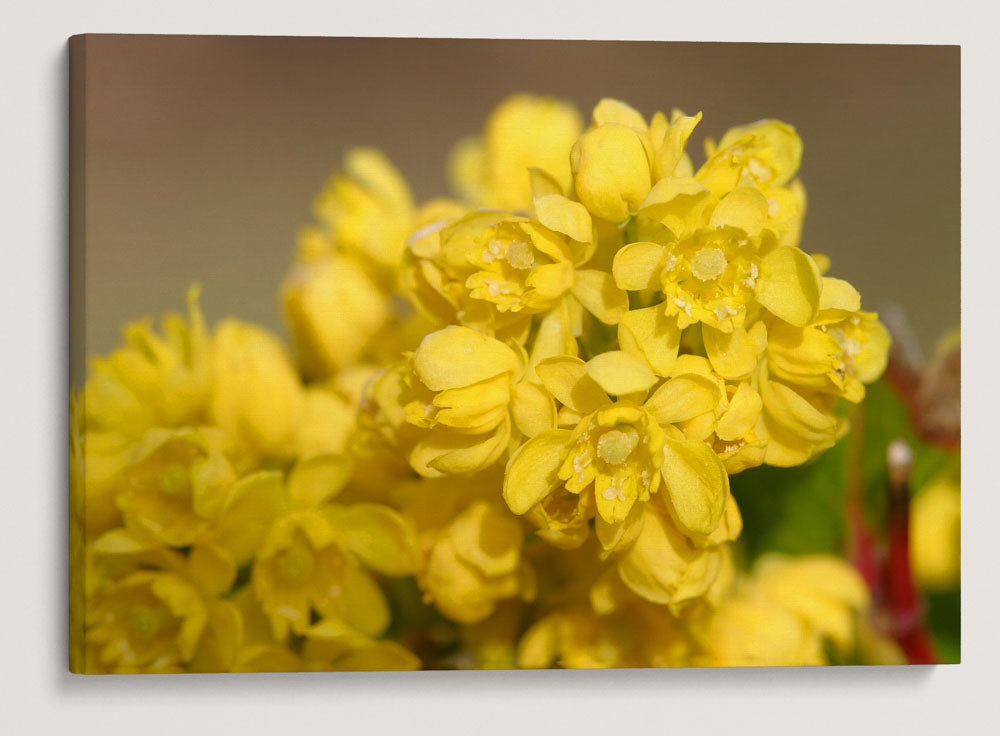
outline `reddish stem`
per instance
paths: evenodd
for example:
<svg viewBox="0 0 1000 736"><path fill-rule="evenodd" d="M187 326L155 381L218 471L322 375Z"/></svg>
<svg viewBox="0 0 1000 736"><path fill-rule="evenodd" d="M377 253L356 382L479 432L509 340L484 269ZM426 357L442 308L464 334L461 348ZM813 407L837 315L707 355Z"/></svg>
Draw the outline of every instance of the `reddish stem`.
<svg viewBox="0 0 1000 736"><path fill-rule="evenodd" d="M922 598L914 582L910 560L909 517L910 496L909 475L912 462L912 452L903 440L896 440L890 445L887 455L889 474L889 500L887 538L888 546L886 559L882 569L880 591L882 608L889 627L889 633L903 649L912 664L931 664L939 662L933 643L925 628L925 611Z"/></svg>

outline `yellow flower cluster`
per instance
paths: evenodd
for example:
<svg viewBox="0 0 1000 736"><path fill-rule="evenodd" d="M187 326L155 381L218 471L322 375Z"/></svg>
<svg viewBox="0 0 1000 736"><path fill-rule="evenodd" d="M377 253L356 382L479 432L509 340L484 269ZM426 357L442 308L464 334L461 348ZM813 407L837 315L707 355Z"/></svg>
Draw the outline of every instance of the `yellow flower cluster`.
<svg viewBox="0 0 1000 736"><path fill-rule="evenodd" d="M86 612L76 668L88 672L382 669L445 665L419 655L441 625L458 637L454 666L581 667L823 663L828 649L854 653L862 643L868 591L848 564L833 558L763 559L750 574L738 571L731 546L743 528L728 478L755 465L798 466L832 445L847 429L839 401L858 402L886 365L888 334L848 282L824 276L828 261L798 248L806 196L797 177L803 146L793 127L771 119L728 130L696 171L685 148L702 114L643 115L617 99L600 100L587 127L571 104L518 94L492 112L483 135L460 142L449 161L457 198L417 203L401 174L377 150L354 149L315 202L317 224L304 230L280 297L295 352L262 328L229 319L209 330L190 291L187 318L169 314L158 334L147 321L126 327L124 347L95 360L76 412L73 452Z"/></svg>

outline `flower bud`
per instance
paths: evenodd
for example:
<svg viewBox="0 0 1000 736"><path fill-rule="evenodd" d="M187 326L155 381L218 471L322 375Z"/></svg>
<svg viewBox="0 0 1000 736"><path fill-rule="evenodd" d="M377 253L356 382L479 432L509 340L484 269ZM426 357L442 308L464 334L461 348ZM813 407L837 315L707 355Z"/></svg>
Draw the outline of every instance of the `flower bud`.
<svg viewBox="0 0 1000 736"><path fill-rule="evenodd" d="M212 343L213 392L210 411L214 422L246 444L250 450L266 456L284 457L294 450L294 441L303 409L303 390L288 354L277 338L262 328L228 318L219 325Z"/></svg>

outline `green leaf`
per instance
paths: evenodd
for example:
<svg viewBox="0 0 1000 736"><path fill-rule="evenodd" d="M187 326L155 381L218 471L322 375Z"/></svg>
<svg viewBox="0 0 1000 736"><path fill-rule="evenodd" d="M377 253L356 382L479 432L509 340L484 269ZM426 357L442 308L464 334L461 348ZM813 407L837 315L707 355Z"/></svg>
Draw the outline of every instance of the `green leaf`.
<svg viewBox="0 0 1000 736"><path fill-rule="evenodd" d="M951 664L960 662L960 634L961 626L960 603L960 589L946 593L932 594L925 594L925 602L927 606L927 622L936 646L939 657L942 663Z"/></svg>

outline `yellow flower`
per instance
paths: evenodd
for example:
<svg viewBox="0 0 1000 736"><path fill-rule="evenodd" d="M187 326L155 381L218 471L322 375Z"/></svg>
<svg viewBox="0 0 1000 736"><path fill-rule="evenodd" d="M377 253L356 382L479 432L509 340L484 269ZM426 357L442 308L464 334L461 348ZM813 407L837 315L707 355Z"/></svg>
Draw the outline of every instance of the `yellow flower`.
<svg viewBox="0 0 1000 736"><path fill-rule="evenodd" d="M578 317L584 308L604 323L615 324L628 309L627 295L616 287L608 274L600 270L579 268L593 255L594 241L593 225L589 214L581 205L554 191L535 197L536 220L495 211L476 211L439 230L411 242L404 282L408 293L423 310L446 323L460 323L491 335L524 343L532 326L531 315L553 313L565 308ZM563 318L556 339L573 342L568 316Z"/></svg>
<svg viewBox="0 0 1000 736"><path fill-rule="evenodd" d="M87 586L90 590L89 606L94 607L108 606L103 618L115 617L121 625L115 631L103 630L96 637L86 636L91 649L87 669L109 671L109 662L97 667L101 660L98 643L101 647L126 651L135 637L148 638L154 628L162 649L169 649L171 635L184 657L160 658L158 663L142 666L119 662L112 667L116 671L162 671L165 666L178 671L209 672L229 671L235 663L238 650L242 644L244 627L241 614L231 601L217 597L229 591L236 576L235 564L225 570L225 561L212 554L214 549L196 544L187 554L164 547L154 539L137 530L116 529L106 533L88 546ZM169 612L150 610L148 589L142 587L140 603L136 604L135 595L122 595L122 588L135 592L129 585L145 574L155 575L150 589L178 616L176 603L205 621L192 655L188 658L185 629L171 626ZM143 628L132 632L123 625L131 619Z"/></svg>
<svg viewBox="0 0 1000 736"><path fill-rule="evenodd" d="M117 501L127 525L169 546L179 547L188 546L202 536L220 512L237 476L223 453L224 438L218 430L206 429L150 430L135 447L133 460L122 469L118 483Z"/></svg>
<svg viewBox="0 0 1000 736"><path fill-rule="evenodd" d="M719 666L818 665L828 663L824 648L829 642L842 657L848 655L857 645L861 618L869 604L868 588L858 573L845 561L831 556L809 555L794 558L769 554L757 561L752 577L745 580L734 595L721 604L717 612L696 626L696 635L705 651L698 663Z"/></svg>
<svg viewBox="0 0 1000 736"><path fill-rule="evenodd" d="M712 191L721 196L735 189L741 180L748 178L756 186L764 190L785 185L795 176L801 163L803 145L793 126L778 120L769 119L732 128L724 134L716 147L712 141L708 141L706 147L708 159L696 174L697 179Z"/></svg>
<svg viewBox="0 0 1000 736"><path fill-rule="evenodd" d="M254 597L252 589L247 586L233 597L244 624L243 642L233 667L235 672L282 672L380 670L411 670L420 668L420 660L396 642L375 639L337 618L325 618L308 627L304 633L301 647L294 650L274 637L268 618Z"/></svg>
<svg viewBox="0 0 1000 736"><path fill-rule="evenodd" d="M705 442L688 440L673 424L712 410L719 400L718 389L696 376L678 376L667 381L644 403L646 392L658 381L655 375L637 359L619 350L601 354L587 363L567 355L541 361L535 369L548 392L573 413L566 415L575 428L543 431L521 446L509 460L504 482L504 497L513 512L522 515L541 502L546 509L540 516L569 527L581 517L579 504L589 504L583 494L592 496L597 515L597 532L607 548L619 548L639 517L637 503L647 501L663 480L669 510L684 533L699 536L712 535L723 517L729 493L728 475L716 453ZM609 394L619 397L612 403Z"/></svg>
<svg viewBox="0 0 1000 736"><path fill-rule="evenodd" d="M526 609L525 605L521 600L513 599L501 602L490 616L476 623L462 626L461 631L462 651L456 658L458 669L511 669L517 667L517 645L525 617Z"/></svg>
<svg viewBox="0 0 1000 736"><path fill-rule="evenodd" d="M272 644L254 644L244 648L234 671L241 672L367 671L403 671L420 669L420 660L414 654L396 642L376 639L368 636L337 619L325 619L311 626L304 634L304 644L300 654L280 645Z"/></svg>
<svg viewBox="0 0 1000 736"><path fill-rule="evenodd" d="M507 448L512 426L509 405L515 397L511 387L523 376L525 357L506 344L466 327L450 326L426 336L412 356L392 367L372 383L368 398L374 410L373 425L392 445L405 452L414 470L426 477L473 472L487 467L498 460Z"/></svg>
<svg viewBox="0 0 1000 736"><path fill-rule="evenodd" d="M416 579L428 603L433 603L445 617L463 624L485 622L503 601L528 600L534 596L534 579L532 569L523 556L524 530L519 520L496 502L502 477L498 469L492 468L473 476L428 478L404 481L393 488L388 500L417 531L417 544L423 552L421 566Z"/></svg>
<svg viewBox="0 0 1000 736"><path fill-rule="evenodd" d="M853 645L857 614L867 608L869 601L868 588L858 572L845 561L836 557L820 555L804 555L794 558L783 558L779 556L766 556L758 560L754 569L754 581L764 595L794 612L808 624L811 629L832 642L842 653Z"/></svg>
<svg viewBox="0 0 1000 736"><path fill-rule="evenodd" d="M69 399L69 454L68 458L69 486L69 663L71 672L82 673L85 669L85 595L86 517L84 434L84 419L79 392L71 388Z"/></svg>
<svg viewBox="0 0 1000 736"><path fill-rule="evenodd" d="M99 431L85 430L81 440L82 460L81 477L83 485L83 511L87 537L95 537L101 533L121 524L121 514L115 497L120 487L119 480L121 471L130 460L136 440L112 431Z"/></svg>
<svg viewBox="0 0 1000 736"><path fill-rule="evenodd" d="M250 451L267 457L286 458L294 453L294 444L303 410L303 388L287 351L275 337L262 328L228 318L217 326L212 344L212 364L213 386L210 409L213 422L242 441Z"/></svg>
<svg viewBox="0 0 1000 736"><path fill-rule="evenodd" d="M397 512L378 504L364 503L345 505L327 503L347 482L335 457L322 455L298 460L284 483L277 473L258 473L224 513L218 528L205 546L224 550L237 566L253 558L252 587L271 626L274 639L283 643L289 630L301 635L311 624L311 614L336 617L369 636L378 636L388 624L388 607L382 592L366 567L389 576L413 575L419 563L414 530Z"/></svg>
<svg viewBox="0 0 1000 736"><path fill-rule="evenodd" d="M582 127L579 113L571 104L552 98L519 93L507 98L494 109L487 120L482 138L473 138L460 142L452 152L449 167L453 186L465 199L478 206L516 210L528 210L531 200L529 169L536 167L542 169L555 178L563 190L569 189L571 181L569 153Z"/></svg>
<svg viewBox="0 0 1000 736"><path fill-rule="evenodd" d="M777 236L780 245L796 246L799 240L806 206L806 194L800 180L794 178L800 166L802 155L802 142L792 126L777 120L765 120L729 129L717 146L711 139L705 140L708 159L695 176L706 187L719 197L723 196L738 186L750 185L761 191L767 202L766 226Z"/></svg>
<svg viewBox="0 0 1000 736"><path fill-rule="evenodd" d="M335 454L342 455L348 452L350 440L356 428L356 408L350 404L348 400L335 391L314 385L305 390L303 400L303 409L295 440L295 450L300 458L323 454Z"/></svg>
<svg viewBox="0 0 1000 736"><path fill-rule="evenodd" d="M381 152L368 148L357 148L347 151L344 162L344 171L333 176L314 202L315 215L331 238L334 247L361 258L379 269L391 269L398 266L404 249L407 235L412 225L415 208L409 188L402 176Z"/></svg>
<svg viewBox="0 0 1000 736"><path fill-rule="evenodd" d="M824 277L819 314L809 326L795 326L778 319L767 319L768 347L753 379L764 405L755 432L768 440L765 463L778 466L797 466L830 446L847 430L846 420L835 414L836 402L839 397L858 403L864 396L864 384L877 380L886 366L890 341L888 333L875 314L860 311L860 296L848 282Z"/></svg>
<svg viewBox="0 0 1000 736"><path fill-rule="evenodd" d="M125 345L117 349L106 358L91 359L90 376L85 388L84 404L87 428L136 437L153 426L173 427L195 422L202 416L209 393L211 382L209 338L198 302L199 287L193 285L187 292L188 321L176 314L166 314L162 320L162 336L153 332L151 320L133 322L124 329Z"/></svg>
<svg viewBox="0 0 1000 736"><path fill-rule="evenodd" d="M169 572L139 571L111 584L88 604L88 642L98 651L94 669L109 671L124 671L163 670L172 665L184 665L192 660L208 621L208 614L205 603L197 589L178 576Z"/></svg>
<svg viewBox="0 0 1000 736"><path fill-rule="evenodd" d="M816 392L800 392L778 381L772 380L764 363L759 371L756 384L762 400L762 412L755 428L756 434L767 440L765 462L772 466L787 467L799 465L832 446L847 430L847 420L834 413L836 397Z"/></svg>
<svg viewBox="0 0 1000 736"><path fill-rule="evenodd" d="M766 599L740 597L727 601L711 619L703 638L703 646L708 652L694 659L696 665L725 667L742 666L798 666L826 664L820 642L816 637L810 636L805 623L791 612Z"/></svg>
<svg viewBox="0 0 1000 736"><path fill-rule="evenodd" d="M824 276L819 312L812 325L797 327L776 319L770 321L768 327L767 359L771 376L788 384L839 395L856 404L864 397L864 384L873 382L881 375L887 365L890 336L875 313L860 311L861 296L849 283Z"/></svg>
<svg viewBox="0 0 1000 736"><path fill-rule="evenodd" d="M286 319L290 327L294 345L305 376L309 378L326 378L356 361L390 316L389 299L354 258L337 253L330 253L312 260L294 264L282 285L281 297Z"/></svg>
<svg viewBox="0 0 1000 736"><path fill-rule="evenodd" d="M317 622L306 631L302 654L308 665L302 669L313 671L403 671L420 669L420 660L414 654L395 641L377 640L340 620L328 618Z"/></svg>
<svg viewBox="0 0 1000 736"><path fill-rule="evenodd" d="M574 146L571 157L576 192L581 201L594 216L613 222L622 222L638 209L652 187L648 135L629 126L614 121L593 128L584 133Z"/></svg>
<svg viewBox="0 0 1000 736"><path fill-rule="evenodd" d="M580 606L555 612L534 622L521 639L518 649L518 666L524 669L548 668L557 665L564 668L596 669L602 668L625 667L630 651L635 645L635 632L627 623L602 619L586 607Z"/></svg>
<svg viewBox="0 0 1000 736"><path fill-rule="evenodd" d="M252 576L254 591L270 621L276 639L283 642L289 630L302 635L311 624L311 612L341 618L368 635L379 635L389 623L388 605L376 582L353 557L338 536L335 528L321 512L308 510L289 514L279 519L266 534L255 559Z"/></svg>
<svg viewBox="0 0 1000 736"><path fill-rule="evenodd" d="M524 531L516 518L485 501L475 501L435 535L428 551L426 566L419 577L422 587L441 613L450 619L465 624L481 621L491 615L499 602L519 596L531 597L531 574L522 566L521 555Z"/></svg>
<svg viewBox="0 0 1000 736"><path fill-rule="evenodd" d="M762 464L767 440L758 438L755 429L762 410L762 400L750 381L725 381L713 370L709 361L701 356L686 354L678 357L669 373L668 385L657 392L657 402L646 402L651 408L657 407L660 421L673 423L688 440L705 442L715 450L730 475ZM762 331L755 328L750 331L750 338L762 345Z"/></svg>
<svg viewBox="0 0 1000 736"><path fill-rule="evenodd" d="M575 191L581 203L596 217L612 223L622 223L639 210L655 182L662 178L686 172L690 165L684 152L685 144L701 116L688 117L676 110L670 123L662 113L657 113L649 125L637 110L620 101L605 97L594 108L591 127L574 143L571 155Z"/></svg>
<svg viewBox="0 0 1000 736"><path fill-rule="evenodd" d="M582 605L564 607L537 620L523 635L518 646L518 666L527 669L557 666L567 668L669 667L689 665L691 644L685 631L678 621L658 607L638 601L611 613L601 613Z"/></svg>
<svg viewBox="0 0 1000 736"><path fill-rule="evenodd" d="M693 179L670 178L659 181L639 211L652 224L645 234L661 242L642 241L629 244L615 255L613 269L616 284L623 289L661 294L663 302L625 316L622 322L645 352L656 354L658 371L669 370L679 342L679 331L690 325L701 322L705 349L716 371L725 378L736 379L749 375L754 369L758 352L746 329L748 313L760 306L791 324L807 326L818 314L821 286L819 272L812 259L795 247L778 245L774 233L764 228L768 203L762 194L748 185L732 190L711 209L712 194ZM645 345L653 340L665 346Z"/></svg>
<svg viewBox="0 0 1000 736"><path fill-rule="evenodd" d="M949 474L941 474L933 479L914 496L910 520L911 553L914 572L917 582L923 589L931 591L944 591L956 589L960 581L960 535L961 507L960 487L957 479Z"/></svg>
<svg viewBox="0 0 1000 736"><path fill-rule="evenodd" d="M726 579L726 567L732 563L724 543L737 538L742 528L742 521L733 499L729 496L725 516L712 535L703 537L696 542L684 534L669 515L653 507L647 507L641 516L634 542L617 562L618 575L628 588L641 597L653 603L665 606L675 615L679 615L693 605L712 597L713 587Z"/></svg>

